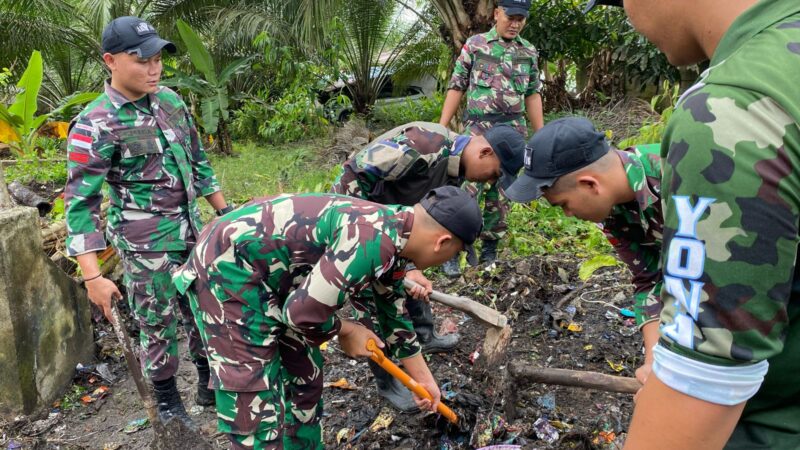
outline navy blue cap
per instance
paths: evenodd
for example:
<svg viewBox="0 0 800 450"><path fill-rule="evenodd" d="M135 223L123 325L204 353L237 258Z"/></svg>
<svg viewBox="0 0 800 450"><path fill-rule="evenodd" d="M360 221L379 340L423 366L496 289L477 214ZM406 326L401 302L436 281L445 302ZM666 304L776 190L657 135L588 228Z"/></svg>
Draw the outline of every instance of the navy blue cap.
<svg viewBox="0 0 800 450"><path fill-rule="evenodd" d="M104 53L114 54L124 52L131 54L135 53L142 58L149 58L155 55L165 48L171 53L175 53L177 49L173 43L160 38L153 26L140 18L131 16L123 16L112 20L105 28L102 34L102 48Z"/></svg>
<svg viewBox="0 0 800 450"><path fill-rule="evenodd" d="M501 188L505 189L511 185L514 181L523 164L525 145L525 139L516 129L510 126L501 124L494 126L484 133L485 137L500 161L501 165L502 175L498 183Z"/></svg>
<svg viewBox="0 0 800 450"><path fill-rule="evenodd" d="M525 18L529 17L529 12L531 4L531 0L498 0L498 7L504 8L505 13L509 16L520 15L525 17Z"/></svg>
<svg viewBox="0 0 800 450"><path fill-rule="evenodd" d="M623 7L623 0L590 0L584 7L582 12L585 14L592 10L595 6L602 5Z"/></svg>
<svg viewBox="0 0 800 450"><path fill-rule="evenodd" d="M452 186L445 186L430 190L419 203L433 219L460 239L468 246L474 243L481 232L483 224L482 214L476 200L465 190Z"/></svg>
<svg viewBox="0 0 800 450"><path fill-rule="evenodd" d="M552 186L560 176L576 171L593 163L606 154L611 149L603 133L597 131L591 121L580 117L567 117L552 121L537 131L530 140L525 152L524 163L525 169L523 174L505 193L508 198L516 202L528 202L540 197L544 188Z"/></svg>

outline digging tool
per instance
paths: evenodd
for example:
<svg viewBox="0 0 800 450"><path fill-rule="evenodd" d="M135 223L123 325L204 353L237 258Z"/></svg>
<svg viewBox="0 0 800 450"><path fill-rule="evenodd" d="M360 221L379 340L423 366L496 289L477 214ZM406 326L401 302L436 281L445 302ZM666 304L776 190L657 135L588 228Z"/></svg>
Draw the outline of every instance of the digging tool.
<svg viewBox="0 0 800 450"><path fill-rule="evenodd" d="M432 396L428 392L423 386L419 384L406 373L385 356L373 339L369 339L366 346L367 350L373 353L369 358L381 366L385 371L393 376L397 379L410 390L415 393L418 397L432 400ZM458 418L454 412L448 407L444 403L440 402L437 407L437 412L446 418L453 424L458 424Z"/></svg>
<svg viewBox="0 0 800 450"><path fill-rule="evenodd" d="M447 294L434 290L428 297L432 300L463 312L487 326L487 329L482 348L482 363L484 367L492 367L499 363L505 355L505 349L511 337L512 329L508 324L507 317L494 309L468 298ZM418 285L415 281L404 279L404 286L409 289Z"/></svg>
<svg viewBox="0 0 800 450"><path fill-rule="evenodd" d="M121 345L129 371L133 379L140 397L145 407L150 422L154 431L154 437L149 447L154 450L170 450L180 448L187 448L203 450L213 450L212 446L196 431L190 429L176 417L163 424L158 417L155 401L151 395L132 347L130 339L116 305L116 300L112 300L112 326Z"/></svg>
<svg viewBox="0 0 800 450"><path fill-rule="evenodd" d="M516 381L526 381L534 383L550 384L577 387L629 394L634 394L643 386L635 378L615 376L596 372L551 368L536 368L514 362L509 365L508 369L512 379Z"/></svg>

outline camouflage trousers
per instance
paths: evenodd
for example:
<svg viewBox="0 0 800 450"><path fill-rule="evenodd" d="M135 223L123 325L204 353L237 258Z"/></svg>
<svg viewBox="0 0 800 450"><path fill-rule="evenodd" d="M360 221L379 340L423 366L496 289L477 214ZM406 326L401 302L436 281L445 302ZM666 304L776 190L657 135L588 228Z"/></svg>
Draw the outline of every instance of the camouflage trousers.
<svg viewBox="0 0 800 450"><path fill-rule="evenodd" d="M178 293L171 279L171 272L186 261L189 251L151 252L135 252L123 250L119 252L123 266L129 306L140 328L139 339L142 351L140 358L143 372L153 381L165 380L175 375L179 362L177 343L177 309L181 312L183 326L188 337L189 353L193 361L205 358L205 353L199 333L186 298Z"/></svg>
<svg viewBox="0 0 800 450"><path fill-rule="evenodd" d="M215 391L216 405L219 431L228 434L232 449L322 449L322 431L320 421L322 412L323 360L319 347L307 345L304 339L279 321L281 313L280 303L269 287L262 283L244 286L219 277L209 281L198 277L187 292L192 311L195 315L202 340L206 347L211 371L211 384Z"/></svg>
<svg viewBox="0 0 800 450"><path fill-rule="evenodd" d="M490 185L484 183L466 182L461 186L476 199L480 206L482 202L483 216L483 230L480 237L483 240L497 240L501 239L505 236L507 229L506 219L509 209L509 200L500 195L498 184Z"/></svg>

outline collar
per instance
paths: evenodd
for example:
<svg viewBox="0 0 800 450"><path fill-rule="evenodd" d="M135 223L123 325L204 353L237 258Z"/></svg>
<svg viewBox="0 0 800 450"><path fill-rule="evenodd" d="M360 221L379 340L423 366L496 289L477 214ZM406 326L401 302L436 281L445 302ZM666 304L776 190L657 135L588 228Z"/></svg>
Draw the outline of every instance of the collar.
<svg viewBox="0 0 800 450"><path fill-rule="evenodd" d="M463 151L471 140L471 136L457 135L454 140L449 152L447 172L450 177L460 177L460 162Z"/></svg>
<svg viewBox="0 0 800 450"><path fill-rule="evenodd" d="M488 43L494 41L501 41L513 43L520 44L522 38L519 33L514 39L510 40L506 40L500 37L494 25L491 30L485 33L485 37Z"/></svg>
<svg viewBox="0 0 800 450"><path fill-rule="evenodd" d="M397 216L402 223L400 231L395 238L395 245L397 252L398 260L403 259L398 255L406 246L411 233L415 217L414 216L414 206L397 206L397 211L396 209Z"/></svg>
<svg viewBox="0 0 800 450"><path fill-rule="evenodd" d="M711 59L710 65L713 67L726 59L757 34L785 18L800 11L800 3L796 0L761 0L741 14L731 25L721 39Z"/></svg>
<svg viewBox="0 0 800 450"><path fill-rule="evenodd" d="M635 200L638 206L638 213L641 220L646 221L644 211L659 200L659 196L651 190L650 186L646 181L648 175L641 160L645 156L641 155L635 148L629 151L614 150L622 161L624 169L626 173L629 185L635 193Z"/></svg>
<svg viewBox="0 0 800 450"><path fill-rule="evenodd" d="M129 103L135 108L141 110L136 104L136 102L130 100L117 90L111 86L110 79L106 79L104 85L104 89L105 93L116 110ZM158 97L153 94L146 94L149 98L150 109L153 110L158 103ZM142 110L146 113L151 114L151 111Z"/></svg>

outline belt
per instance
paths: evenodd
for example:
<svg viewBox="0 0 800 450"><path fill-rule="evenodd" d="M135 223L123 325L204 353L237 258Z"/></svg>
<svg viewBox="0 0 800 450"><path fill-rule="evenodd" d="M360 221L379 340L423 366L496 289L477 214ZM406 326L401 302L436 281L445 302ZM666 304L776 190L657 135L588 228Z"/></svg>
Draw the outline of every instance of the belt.
<svg viewBox="0 0 800 450"><path fill-rule="evenodd" d="M515 113L511 114L507 113L492 113L490 114L485 114L481 115L473 114L465 114L464 120L468 122L481 122L498 123L509 122L523 118L523 113Z"/></svg>

